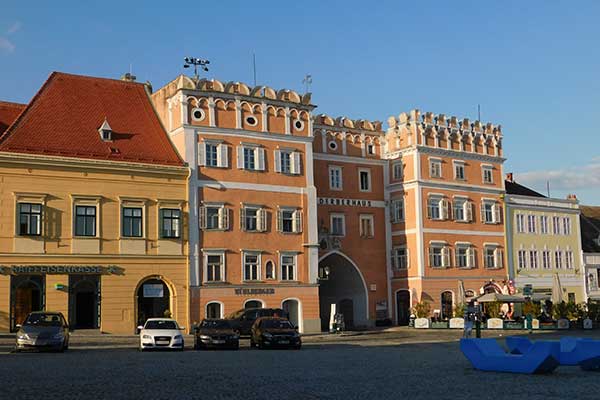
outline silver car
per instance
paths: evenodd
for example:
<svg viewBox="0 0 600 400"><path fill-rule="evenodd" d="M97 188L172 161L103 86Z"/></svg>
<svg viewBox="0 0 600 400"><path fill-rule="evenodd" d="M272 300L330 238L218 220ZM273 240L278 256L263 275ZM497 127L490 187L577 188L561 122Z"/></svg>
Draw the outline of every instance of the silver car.
<svg viewBox="0 0 600 400"><path fill-rule="evenodd" d="M44 349L58 351L62 352L68 348L69 342L69 328L63 315L59 312L49 312L39 311L30 313L25 320L22 325L17 325L16 342L15 351L19 351L29 349Z"/></svg>

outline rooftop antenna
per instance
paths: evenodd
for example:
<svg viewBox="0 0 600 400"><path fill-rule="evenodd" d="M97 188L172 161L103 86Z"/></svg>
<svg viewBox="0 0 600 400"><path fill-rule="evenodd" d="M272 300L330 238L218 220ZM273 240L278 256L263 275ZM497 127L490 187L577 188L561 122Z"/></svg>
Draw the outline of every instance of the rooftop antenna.
<svg viewBox="0 0 600 400"><path fill-rule="evenodd" d="M209 60L191 57L185 57L184 59L184 63L183 67L186 68L190 68L193 64L194 68L194 77L197 81L199 78L198 71L198 67L200 67L204 72L208 71L208 67L206 65L210 64Z"/></svg>
<svg viewBox="0 0 600 400"><path fill-rule="evenodd" d="M312 75L308 74L304 77L304 78L302 82L305 86L305 94L309 92L310 88L310 86L312 83Z"/></svg>
<svg viewBox="0 0 600 400"><path fill-rule="evenodd" d="M480 104L478 104L478 121L481 121L481 117Z"/></svg>
<svg viewBox="0 0 600 400"><path fill-rule="evenodd" d="M257 84L256 71L256 59L254 51L253 53L253 72L254 86L258 85Z"/></svg>
<svg viewBox="0 0 600 400"><path fill-rule="evenodd" d="M549 179L547 182L547 195L550 199L550 188Z"/></svg>

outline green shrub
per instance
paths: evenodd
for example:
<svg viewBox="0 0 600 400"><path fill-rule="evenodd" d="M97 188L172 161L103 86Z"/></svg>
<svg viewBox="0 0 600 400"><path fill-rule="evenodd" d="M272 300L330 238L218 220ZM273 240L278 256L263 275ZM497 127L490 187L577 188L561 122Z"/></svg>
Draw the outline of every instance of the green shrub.
<svg viewBox="0 0 600 400"><path fill-rule="evenodd" d="M428 318L430 315L431 311L431 307L429 303L424 301L420 301L413 307L413 311L417 318Z"/></svg>
<svg viewBox="0 0 600 400"><path fill-rule="evenodd" d="M457 304L454 309L454 313L453 314L455 318L463 318L466 310L466 305L461 303L462 304Z"/></svg>
<svg viewBox="0 0 600 400"><path fill-rule="evenodd" d="M485 304L485 310L489 317L494 318L499 318L500 316L501 308L503 303L499 301L493 301L495 302L490 302Z"/></svg>
<svg viewBox="0 0 600 400"><path fill-rule="evenodd" d="M527 316L528 314L532 315L533 318L538 318L541 313L541 305L538 303L534 303L530 301L527 302L522 305L522 311L524 316Z"/></svg>

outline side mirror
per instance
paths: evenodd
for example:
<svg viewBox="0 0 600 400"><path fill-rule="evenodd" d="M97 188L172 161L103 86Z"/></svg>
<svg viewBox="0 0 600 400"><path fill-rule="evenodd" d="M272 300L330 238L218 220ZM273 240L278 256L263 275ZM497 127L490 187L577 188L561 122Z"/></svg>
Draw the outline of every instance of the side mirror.
<svg viewBox="0 0 600 400"><path fill-rule="evenodd" d="M179 326L178 329L182 331L186 329L185 328L181 326Z"/></svg>
<svg viewBox="0 0 600 400"><path fill-rule="evenodd" d="M22 324L17 324L14 326L18 329L22 328Z"/></svg>
<svg viewBox="0 0 600 400"><path fill-rule="evenodd" d="M139 325L141 326L137 326L136 330L136 334L139 334L143 328L143 326Z"/></svg>

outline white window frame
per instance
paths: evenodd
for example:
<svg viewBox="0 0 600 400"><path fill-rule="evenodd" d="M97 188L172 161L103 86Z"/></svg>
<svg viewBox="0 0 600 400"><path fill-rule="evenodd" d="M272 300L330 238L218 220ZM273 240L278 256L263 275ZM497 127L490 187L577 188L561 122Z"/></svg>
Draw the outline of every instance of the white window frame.
<svg viewBox="0 0 600 400"><path fill-rule="evenodd" d="M432 242L428 248L429 262L430 267L434 268L439 269L449 268L451 263L450 262L450 250L449 246L445 243L438 243ZM433 250L439 249L441 254L436 255ZM436 261L439 256L440 265L436 265Z"/></svg>
<svg viewBox="0 0 600 400"><path fill-rule="evenodd" d="M552 269L552 252L546 248L542 251L542 269L546 270L551 269Z"/></svg>
<svg viewBox="0 0 600 400"><path fill-rule="evenodd" d="M456 267L462 269L471 269L476 267L475 254L475 250L472 245L473 244L467 243L455 243L455 255L454 259ZM464 257L464 265L461 265L460 258ZM464 250L464 256L460 255L461 250Z"/></svg>
<svg viewBox="0 0 600 400"><path fill-rule="evenodd" d="M241 259L241 274L243 282L251 282L260 281L262 276L262 263L261 261L262 255L260 251L246 250L242 250ZM257 256L257 268L256 266L257 272L255 279L246 279L246 273L245 275L246 265L246 256Z"/></svg>
<svg viewBox="0 0 600 400"><path fill-rule="evenodd" d="M430 178L441 178L443 177L442 170L442 160L438 158L430 158L429 161L429 174Z"/></svg>
<svg viewBox="0 0 600 400"><path fill-rule="evenodd" d="M294 207L279 207L277 211L277 231L281 233L288 234L295 234L302 233L303 229L303 214L302 210ZM284 212L291 212L292 231L284 231L283 216Z"/></svg>
<svg viewBox="0 0 600 400"><path fill-rule="evenodd" d="M272 281L277 279L277 264L271 259L265 261L265 280L268 281ZM267 266L270 262L271 263L273 267L273 275L270 279L268 276L267 272Z"/></svg>
<svg viewBox="0 0 600 400"><path fill-rule="evenodd" d="M449 207L449 203L447 199L440 195L429 194L427 201L427 215L429 219L434 220L441 221L449 219L449 214L450 212ZM434 219L434 209L437 209L438 216ZM435 206L431 203L436 203L436 206Z"/></svg>
<svg viewBox="0 0 600 400"><path fill-rule="evenodd" d="M393 179L398 180L399 180L403 179L404 167L402 160L397 162L392 163L392 171Z"/></svg>
<svg viewBox="0 0 600 400"><path fill-rule="evenodd" d="M552 217L552 229L553 227L552 233L555 235L561 235L561 221L560 217L555 215L555 216Z"/></svg>
<svg viewBox="0 0 600 400"><path fill-rule="evenodd" d="M563 256L563 251L557 248L554 253L554 260L555 268L558 269L562 269L564 265Z"/></svg>
<svg viewBox="0 0 600 400"><path fill-rule="evenodd" d="M489 269L499 269L503 268L504 258L504 253L498 244L494 243L484 243L482 256L484 268ZM489 264L490 256L488 253L489 249L493 251L491 258L493 262L492 265Z"/></svg>
<svg viewBox="0 0 600 400"><path fill-rule="evenodd" d="M549 233L548 224L548 216L544 215L541 215L540 218L540 233L543 234L547 234Z"/></svg>
<svg viewBox="0 0 600 400"><path fill-rule="evenodd" d="M237 147L237 168L239 169L251 171L265 171L265 149L261 146L257 144L242 144ZM245 161L245 150L254 151L254 168L247 168Z"/></svg>
<svg viewBox="0 0 600 400"><path fill-rule="evenodd" d="M240 229L245 232L253 233L262 232L266 232L268 228L267 214L267 210L261 205L242 204L240 211ZM246 220L247 210L256 210L256 229L248 229L247 227Z"/></svg>
<svg viewBox="0 0 600 400"><path fill-rule="evenodd" d="M491 165L483 165L481 166L482 170L482 182L485 184L494 184L493 173L494 167ZM489 173L489 180L487 179L486 178L486 173Z"/></svg>
<svg viewBox="0 0 600 400"><path fill-rule="evenodd" d="M369 155L376 155L375 145L372 143L367 143L366 146L366 154Z"/></svg>
<svg viewBox="0 0 600 400"><path fill-rule="evenodd" d="M289 175L297 175L301 174L301 153L294 149L288 149L282 148L274 150L275 172L284 174ZM284 155L289 156L289 168L284 168L284 162L283 164Z"/></svg>
<svg viewBox="0 0 600 400"><path fill-rule="evenodd" d="M515 216L516 222L515 224L517 229L517 233L525 233L525 215L523 214L517 213Z"/></svg>
<svg viewBox="0 0 600 400"><path fill-rule="evenodd" d="M199 224L200 230L205 231L224 231L229 230L230 226L230 210L226 207L224 203L203 203L199 208ZM214 208L218 209L217 222L217 228L208 228L208 208Z"/></svg>
<svg viewBox="0 0 600 400"><path fill-rule="evenodd" d="M405 220L404 199L400 198L390 200L390 217L392 223L397 223Z"/></svg>
<svg viewBox="0 0 600 400"><path fill-rule="evenodd" d="M225 250L212 250L206 249L208 250L203 250L203 283L222 282L226 282L226 263ZM220 264L219 266L220 270L220 274L221 280L208 280L208 256L220 256Z"/></svg>
<svg viewBox="0 0 600 400"><path fill-rule="evenodd" d="M528 233L532 234L536 234L537 232L537 219L536 215L530 213L527 217L527 229Z"/></svg>
<svg viewBox="0 0 600 400"><path fill-rule="evenodd" d="M569 270L574 269L574 262L573 251L572 251L569 249L568 249L564 251L564 254L565 268Z"/></svg>
<svg viewBox="0 0 600 400"><path fill-rule="evenodd" d="M298 281L297 275L298 271L297 264L297 253L285 252L281 252L279 256L280 274L280 281ZM289 278L289 269L287 275L288 275L286 279L284 279L284 265L283 258L286 257L292 257L293 262L292 267L292 279Z"/></svg>
<svg viewBox="0 0 600 400"><path fill-rule="evenodd" d="M517 254L518 258L518 262L517 264L519 269L527 269L528 265L528 255L526 250L524 249L519 249Z"/></svg>
<svg viewBox="0 0 600 400"><path fill-rule="evenodd" d="M335 236L339 236L342 237L346 235L345 214L341 213L331 213L330 216L330 234ZM340 218L342 222L341 224L342 228L342 230L341 234L339 233L335 233L333 232L334 222L333 222L335 218Z"/></svg>
<svg viewBox="0 0 600 400"><path fill-rule="evenodd" d="M494 200L489 200L483 199L481 203L481 221L486 224L499 224L502 222L501 211L501 205ZM486 210L486 205L490 205L491 220L487 219L488 214Z"/></svg>
<svg viewBox="0 0 600 400"><path fill-rule="evenodd" d="M335 190L339 191L343 190L343 171L342 167L333 165L329 165L331 166L328 166L328 174L329 186L330 190ZM334 182L332 173L335 172L338 174L339 178L337 181L337 185L333 185Z"/></svg>
<svg viewBox="0 0 600 400"><path fill-rule="evenodd" d="M370 192L372 191L372 187L371 170L368 168L358 168L358 183L359 191L362 192ZM364 173L368 174L367 175L367 183L368 187L365 189L363 189L361 175Z"/></svg>
<svg viewBox="0 0 600 400"><path fill-rule="evenodd" d="M361 238L374 238L375 236L374 223L374 216L371 214L360 214L359 217L359 234ZM367 233L363 232L363 220L369 222L367 223L370 225L371 233L369 236Z"/></svg>
<svg viewBox="0 0 600 400"><path fill-rule="evenodd" d="M406 245L401 245L399 246L394 246L392 250L392 268L397 271L406 270L410 267L409 251ZM404 252L404 255L399 254L400 250Z"/></svg>
<svg viewBox="0 0 600 400"><path fill-rule="evenodd" d="M200 166L212 168L229 168L229 146L223 142L218 140L209 140L205 139L200 141L198 147L198 165ZM216 156L215 165L209 165L207 158L208 151L207 150L207 146L215 146L216 150Z"/></svg>
<svg viewBox="0 0 600 400"><path fill-rule="evenodd" d="M533 248L531 249L530 249L528 253L529 261L529 265L530 269L534 269L535 270L539 269L539 255L537 249Z"/></svg>
<svg viewBox="0 0 600 400"><path fill-rule="evenodd" d="M452 201L452 216L454 221L459 222L473 222L473 203L466 198L462 197L454 197ZM462 219L457 218L460 211L463 215Z"/></svg>
<svg viewBox="0 0 600 400"><path fill-rule="evenodd" d="M461 181L465 181L466 179L466 175L465 162L463 161L457 160L453 160L454 179L457 180ZM462 170L462 176L459 176L459 168L461 172Z"/></svg>
<svg viewBox="0 0 600 400"><path fill-rule="evenodd" d="M205 306L205 317L208 318L208 306L214 304L215 304L219 305L220 313L219 319L223 319L225 314L224 309L224 305L222 302L214 300L210 300L212 301L207 302Z"/></svg>
<svg viewBox="0 0 600 400"><path fill-rule="evenodd" d="M567 216L562 218L562 231L563 235L570 235L571 233L571 218Z"/></svg>

